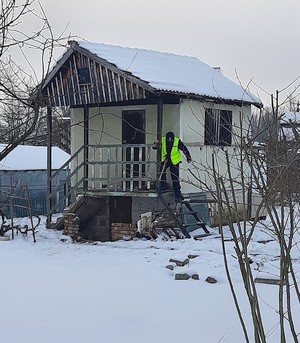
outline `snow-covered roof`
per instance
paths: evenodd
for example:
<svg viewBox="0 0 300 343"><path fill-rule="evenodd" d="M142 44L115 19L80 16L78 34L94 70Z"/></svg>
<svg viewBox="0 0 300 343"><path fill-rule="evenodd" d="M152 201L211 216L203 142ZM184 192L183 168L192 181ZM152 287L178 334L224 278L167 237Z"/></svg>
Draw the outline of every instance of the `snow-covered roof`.
<svg viewBox="0 0 300 343"><path fill-rule="evenodd" d="M47 147L41 146L32 146L18 145L7 157L0 161L0 170L47 170ZM71 156L65 152L57 147L52 147L52 169L59 169ZM5 144L0 144L0 151L4 150L6 146Z"/></svg>
<svg viewBox="0 0 300 343"><path fill-rule="evenodd" d="M99 43L94 43L83 41L77 41L79 46L117 66L121 70L128 72L144 81L157 90L172 92L184 93L217 98L254 103L261 105L260 99L248 92L239 85L226 77L212 67L195 57L184 56L175 54L142 49L133 48L110 45Z"/></svg>
<svg viewBox="0 0 300 343"><path fill-rule="evenodd" d="M298 137L294 137L299 133L300 117L300 112L296 111L291 111L289 112L285 112L280 118L281 132L281 136L283 136L285 140L290 141L291 141L297 138Z"/></svg>
<svg viewBox="0 0 300 343"><path fill-rule="evenodd" d="M298 123L299 125L300 121L300 112L296 111L292 111L288 112L285 112L280 118L280 123L283 124Z"/></svg>

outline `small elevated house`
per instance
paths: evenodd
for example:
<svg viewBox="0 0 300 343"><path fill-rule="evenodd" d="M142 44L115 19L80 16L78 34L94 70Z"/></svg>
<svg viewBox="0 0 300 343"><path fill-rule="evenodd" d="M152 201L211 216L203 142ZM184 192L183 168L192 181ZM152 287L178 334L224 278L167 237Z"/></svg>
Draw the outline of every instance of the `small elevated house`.
<svg viewBox="0 0 300 343"><path fill-rule="evenodd" d="M229 151L233 157L243 128L248 131L251 105L261 106L260 100L248 93L239 85L226 78L220 71L213 68L196 58L147 50L78 41L72 41L66 51L43 83L42 93L45 104L48 109L48 128L51 133L51 116L53 107L71 107L71 158L69 162L71 170L67 185L66 204L69 210L78 216L80 234L85 238L105 241L111 239L111 224L116 223L135 224L142 213L149 211L158 215L165 210L174 216L172 191L164 195L159 194L157 184L160 172L160 151L153 149L155 141L161 141L161 137L168 131L173 131L186 145L191 152L193 163L188 165L184 159L180 169L182 192L185 198L194 199L200 211L202 220L208 223L214 215L203 209L209 209L209 192L214 190L214 182L210 173L212 153L217 153L220 158L219 169L224 168L224 151ZM48 216L49 226L51 221L51 216L56 210L51 203L51 198L55 196L55 192L49 193ZM232 165L238 164L238 153L231 161ZM189 229L183 224L184 234L189 238ZM178 218L173 220L180 226L183 220ZM49 170L49 191L51 188L51 170ZM48 158L50 166L51 156L49 148ZM51 147L51 134L48 139ZM233 177L238 175L238 169Z"/></svg>

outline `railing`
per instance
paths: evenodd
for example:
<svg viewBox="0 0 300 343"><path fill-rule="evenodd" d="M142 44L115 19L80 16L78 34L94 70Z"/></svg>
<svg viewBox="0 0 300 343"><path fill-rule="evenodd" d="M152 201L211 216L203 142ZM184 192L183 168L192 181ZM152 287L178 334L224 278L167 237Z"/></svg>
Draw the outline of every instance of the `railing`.
<svg viewBox="0 0 300 343"><path fill-rule="evenodd" d="M48 197L50 205L48 211L50 215L56 212L59 207L63 204L67 207L79 194L83 194L88 191L93 192L131 192L142 191L147 192L151 190L155 190L155 186L157 177L157 153L153 148L153 144L137 144L127 145L120 144L118 145L90 145L87 147L82 147L60 168L69 170L65 183L56 188L52 186L52 190ZM55 171L52 175L49 181L50 182L54 179L59 171ZM58 195L64 188L64 196L57 200ZM55 206L50 206L53 198L56 197ZM87 160L84 160L85 152L87 148Z"/></svg>
<svg viewBox="0 0 300 343"><path fill-rule="evenodd" d="M156 178L156 153L152 150L153 145L139 144L130 145L118 145L94 146L89 146L89 155L87 163L89 172L88 183L88 190L98 190L105 189L108 191L127 191L132 192L135 190L151 190L151 184Z"/></svg>

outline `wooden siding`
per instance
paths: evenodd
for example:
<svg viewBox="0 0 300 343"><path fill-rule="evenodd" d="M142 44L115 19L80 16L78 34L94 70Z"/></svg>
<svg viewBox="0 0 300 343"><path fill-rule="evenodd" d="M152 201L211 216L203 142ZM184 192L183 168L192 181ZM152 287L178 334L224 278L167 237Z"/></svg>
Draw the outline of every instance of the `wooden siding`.
<svg viewBox="0 0 300 343"><path fill-rule="evenodd" d="M134 81L132 76L122 71L118 74L118 69L112 65L110 69L109 63L103 64L78 51L74 51L45 86L43 90L44 99L47 106L55 107L78 106L93 104L99 104L141 99L145 99L149 91ZM88 68L90 72L90 83L80 83L77 71L81 68Z"/></svg>

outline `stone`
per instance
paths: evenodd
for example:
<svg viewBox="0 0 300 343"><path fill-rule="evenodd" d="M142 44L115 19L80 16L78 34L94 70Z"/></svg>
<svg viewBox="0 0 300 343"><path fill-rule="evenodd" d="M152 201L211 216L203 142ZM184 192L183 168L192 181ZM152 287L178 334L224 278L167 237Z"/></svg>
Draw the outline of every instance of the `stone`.
<svg viewBox="0 0 300 343"><path fill-rule="evenodd" d="M190 276L188 274L184 273L179 273L175 274L175 280L186 280L190 279Z"/></svg>
<svg viewBox="0 0 300 343"><path fill-rule="evenodd" d="M176 259L170 259L169 262L174 263L178 266L181 267L182 267L188 264L189 263L189 259L185 259L184 261L174 260Z"/></svg>
<svg viewBox="0 0 300 343"><path fill-rule="evenodd" d="M215 278L211 277L207 277L205 281L209 283L213 284L217 283L217 280Z"/></svg>
<svg viewBox="0 0 300 343"><path fill-rule="evenodd" d="M199 257L199 255L195 255L192 254L188 255L189 260L190 259L194 259L198 257Z"/></svg>
<svg viewBox="0 0 300 343"><path fill-rule="evenodd" d="M167 269L174 270L174 266L172 265L167 265L166 267Z"/></svg>
<svg viewBox="0 0 300 343"><path fill-rule="evenodd" d="M195 280L199 280L199 275L198 274L194 274L190 277Z"/></svg>

